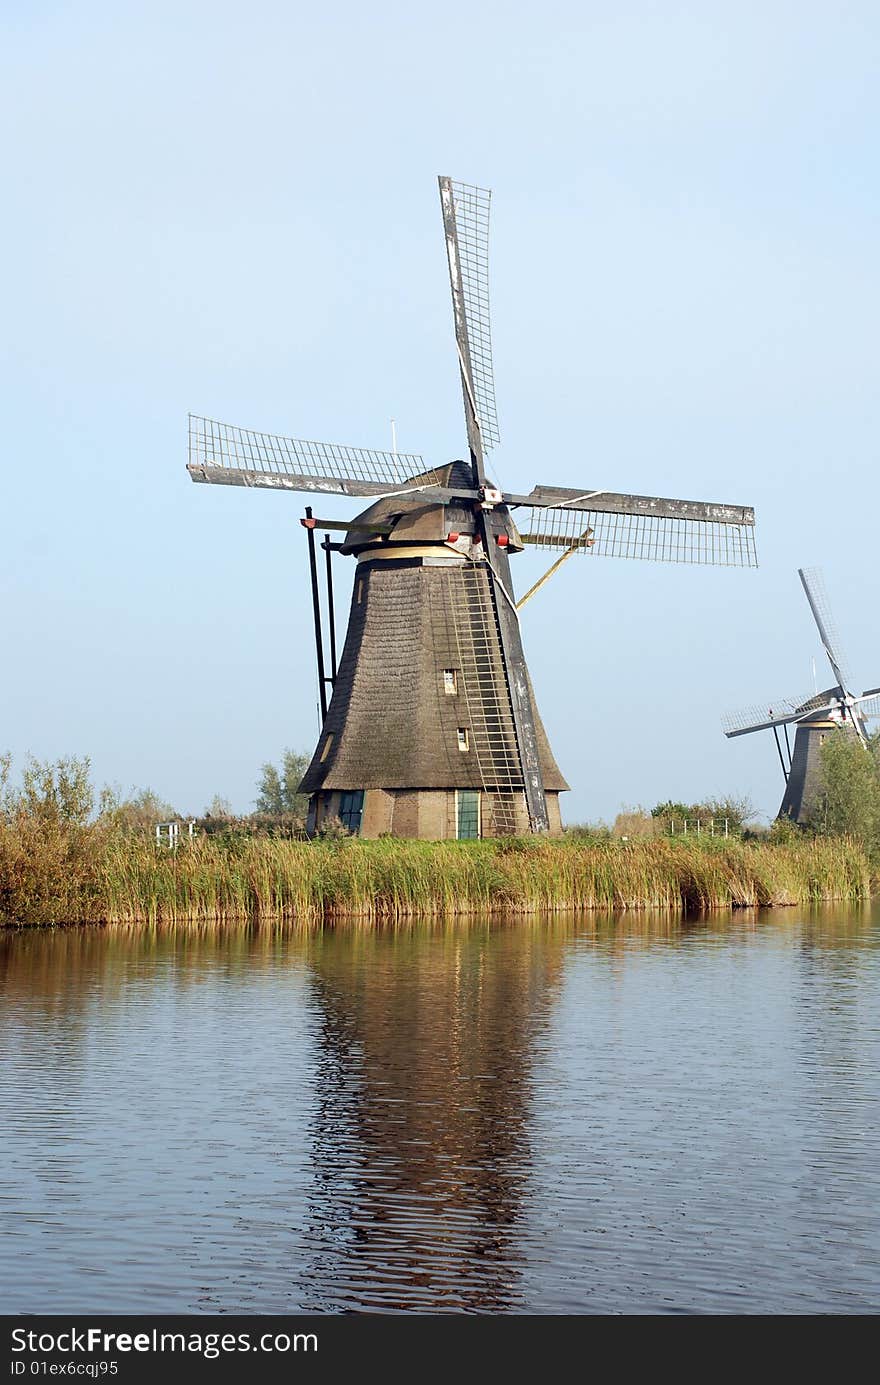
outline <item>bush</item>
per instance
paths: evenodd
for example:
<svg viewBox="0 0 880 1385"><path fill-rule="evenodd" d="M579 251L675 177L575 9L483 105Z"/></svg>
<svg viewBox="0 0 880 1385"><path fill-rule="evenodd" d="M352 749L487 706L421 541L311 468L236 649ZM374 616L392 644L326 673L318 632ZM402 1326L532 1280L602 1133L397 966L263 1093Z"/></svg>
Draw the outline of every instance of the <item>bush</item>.
<svg viewBox="0 0 880 1385"><path fill-rule="evenodd" d="M681 832L685 821L690 825L699 823L705 827L714 822L716 832L723 832L725 822L729 835L741 836L748 825L758 816L757 810L748 798L729 795L724 797L711 797L699 803L686 804L669 800L656 805L651 811L651 816L661 824L660 832L665 835L673 831Z"/></svg>
<svg viewBox="0 0 880 1385"><path fill-rule="evenodd" d="M580 840L598 842L603 842L611 839L611 829L605 822L598 822L594 824L588 823L566 825L563 829L565 838L573 840Z"/></svg>
<svg viewBox="0 0 880 1385"><path fill-rule="evenodd" d="M92 847L90 821L94 799L89 777L90 764L87 758L66 757L54 762L29 758L24 767L20 789L11 786L11 758L5 755L0 762L0 916L26 922L64 921L76 917L79 910L89 906L97 884L97 862Z"/></svg>
<svg viewBox="0 0 880 1385"><path fill-rule="evenodd" d="M135 793L127 799L121 799L116 791L105 789L101 795L99 820L124 832L137 833L152 831L158 823L176 820L180 817L175 808L148 788Z"/></svg>
<svg viewBox="0 0 880 1385"><path fill-rule="evenodd" d="M637 839L652 838L661 835L663 830L661 822L643 809L639 808L625 809L617 814L610 833L614 838Z"/></svg>

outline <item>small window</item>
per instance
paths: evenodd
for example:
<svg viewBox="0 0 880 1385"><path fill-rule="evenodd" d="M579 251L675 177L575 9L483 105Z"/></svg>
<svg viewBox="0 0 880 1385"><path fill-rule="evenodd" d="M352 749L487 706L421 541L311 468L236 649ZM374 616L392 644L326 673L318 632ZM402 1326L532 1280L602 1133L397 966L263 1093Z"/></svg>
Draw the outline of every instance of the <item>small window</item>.
<svg viewBox="0 0 880 1385"><path fill-rule="evenodd" d="M363 589L363 578L359 578L357 585L357 594L356 598L357 604L361 604Z"/></svg>
<svg viewBox="0 0 880 1385"><path fill-rule="evenodd" d="M364 797L364 791L344 791L340 797L339 817L343 826L353 835L357 835L360 830L363 811Z"/></svg>
<svg viewBox="0 0 880 1385"><path fill-rule="evenodd" d="M321 753L320 760L322 763L326 760L332 745L333 739L333 733L327 735L324 746Z"/></svg>
<svg viewBox="0 0 880 1385"><path fill-rule="evenodd" d="M457 695L457 670L453 669L443 669L443 679L444 691L446 695Z"/></svg>
<svg viewBox="0 0 880 1385"><path fill-rule="evenodd" d="M475 839L480 837L480 798L479 791L473 790L459 790L456 795L457 837L461 839Z"/></svg>
<svg viewBox="0 0 880 1385"><path fill-rule="evenodd" d="M469 732L467 728L459 727L457 732L458 738L458 747L460 751L465 752L469 751Z"/></svg>

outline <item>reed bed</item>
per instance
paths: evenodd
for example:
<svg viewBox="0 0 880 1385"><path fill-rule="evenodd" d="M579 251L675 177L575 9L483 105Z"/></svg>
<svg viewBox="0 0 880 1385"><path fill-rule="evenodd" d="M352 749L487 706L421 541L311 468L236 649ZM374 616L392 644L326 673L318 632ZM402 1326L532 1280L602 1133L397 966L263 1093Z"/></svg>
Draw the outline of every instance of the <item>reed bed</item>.
<svg viewBox="0 0 880 1385"><path fill-rule="evenodd" d="M96 825L25 841L13 825L0 826L0 921L20 926L75 922L153 924L226 922L249 919L284 921L310 927L342 919L370 922L480 914L533 914L587 910L624 911L659 909L694 914L721 908L791 905L825 901L857 901L871 898L870 866L860 848L848 839L808 839L779 845L734 840L652 839L631 842L521 839L469 842L425 842L394 839L307 842L250 837L201 837L172 851L147 836L109 832Z"/></svg>

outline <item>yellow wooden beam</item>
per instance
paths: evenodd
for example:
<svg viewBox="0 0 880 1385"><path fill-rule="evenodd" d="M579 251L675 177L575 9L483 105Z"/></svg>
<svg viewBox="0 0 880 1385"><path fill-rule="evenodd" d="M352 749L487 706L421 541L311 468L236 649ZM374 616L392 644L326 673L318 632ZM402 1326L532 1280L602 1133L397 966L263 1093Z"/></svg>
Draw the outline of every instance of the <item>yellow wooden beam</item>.
<svg viewBox="0 0 880 1385"><path fill-rule="evenodd" d="M517 610L521 609L526 603L549 579L573 553L586 546L591 546L588 541L594 530L588 528L551 566L543 575L520 599L516 604Z"/></svg>

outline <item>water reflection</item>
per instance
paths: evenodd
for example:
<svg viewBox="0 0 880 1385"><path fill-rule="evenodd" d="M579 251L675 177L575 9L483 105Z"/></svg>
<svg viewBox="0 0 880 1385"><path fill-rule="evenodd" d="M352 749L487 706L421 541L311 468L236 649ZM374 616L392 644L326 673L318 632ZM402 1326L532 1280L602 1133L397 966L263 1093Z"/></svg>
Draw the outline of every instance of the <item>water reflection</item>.
<svg viewBox="0 0 880 1385"><path fill-rule="evenodd" d="M328 1282L339 1305L499 1310L513 1303L522 1250L517 1243L524 1199L528 1196L531 1151L528 1125L532 1055L536 1031L545 1025L562 964L565 931L522 926L518 931L467 930L358 940L325 934L309 950L313 994L321 1016L316 1071L317 1108L312 1126L315 1183L311 1204L311 1234L322 1253L307 1272L306 1283L314 1286L311 1307L325 1306Z"/></svg>
<svg viewBox="0 0 880 1385"><path fill-rule="evenodd" d="M662 917L600 918L296 934L267 928L0 934L0 1127L6 1173L0 1204L5 1230L0 1266L7 1311L661 1311L863 1311L878 1300L879 915L843 908L746 914L695 922Z"/></svg>

